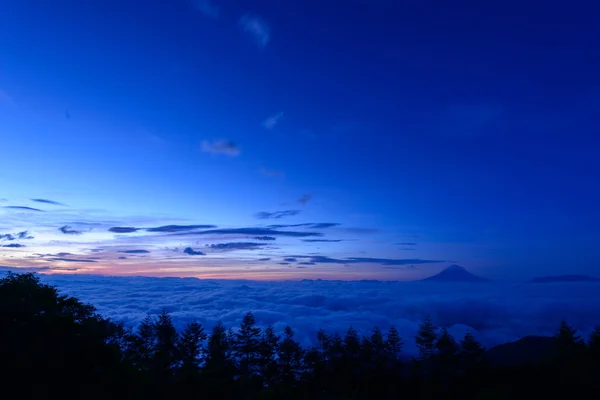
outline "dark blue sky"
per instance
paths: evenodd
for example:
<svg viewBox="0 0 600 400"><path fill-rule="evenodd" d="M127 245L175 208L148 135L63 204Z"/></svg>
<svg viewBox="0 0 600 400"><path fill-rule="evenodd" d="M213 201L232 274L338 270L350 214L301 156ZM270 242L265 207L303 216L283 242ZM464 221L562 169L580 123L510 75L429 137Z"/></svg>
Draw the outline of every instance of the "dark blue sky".
<svg viewBox="0 0 600 400"><path fill-rule="evenodd" d="M42 209L2 208L0 236L27 230L36 238L0 249L2 263L81 268L82 272L263 278L301 277L409 279L437 271L447 263L458 263L487 276L516 278L555 273L594 273L599 262L600 182L600 5L590 1L561 2L505 1L404 2L387 0L317 1L119 0L60 1L6 0L0 15L0 193L2 205ZM146 228L174 225L213 225L217 228L187 229L185 235L108 231L112 227ZM151 253L118 259L131 246ZM338 223L333 226L269 227L269 225ZM66 236L59 228L66 226L82 234ZM30 199L49 199L69 206L65 207ZM50 254L72 253L52 261Z"/></svg>

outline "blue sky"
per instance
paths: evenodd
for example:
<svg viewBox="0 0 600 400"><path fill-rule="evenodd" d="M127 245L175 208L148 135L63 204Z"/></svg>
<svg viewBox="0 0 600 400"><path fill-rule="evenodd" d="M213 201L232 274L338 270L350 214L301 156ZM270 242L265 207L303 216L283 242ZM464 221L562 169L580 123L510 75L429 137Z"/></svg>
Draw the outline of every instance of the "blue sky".
<svg viewBox="0 0 600 400"><path fill-rule="evenodd" d="M57 2L7 0L0 16L0 207L0 236L0 264L12 266L50 266L52 272L71 272L269 279L331 278L348 279L415 279L435 272L452 262L476 272L500 280L560 273L595 273L600 257L596 249L600 219L600 74L598 6L592 2L541 5L537 2L447 2L346 1L253 1L182 0ZM171 225L215 225L159 232L147 230ZM127 233L110 228L141 228ZM314 224L273 228L269 225Z"/></svg>

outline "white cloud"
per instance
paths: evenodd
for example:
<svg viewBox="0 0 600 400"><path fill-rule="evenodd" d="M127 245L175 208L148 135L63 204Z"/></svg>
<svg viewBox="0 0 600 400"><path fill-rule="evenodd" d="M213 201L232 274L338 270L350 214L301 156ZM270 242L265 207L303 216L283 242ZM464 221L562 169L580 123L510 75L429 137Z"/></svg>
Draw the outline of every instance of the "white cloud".
<svg viewBox="0 0 600 400"><path fill-rule="evenodd" d="M132 326L137 325L147 313L157 313L164 307L170 312L179 327L195 318L210 328L220 319L228 326L238 326L245 312L253 310L260 325L273 324L278 331L288 324L294 328L304 345L314 344L315 333L321 327L329 331L344 331L351 325L364 334L375 326L386 329L393 324L397 326L406 343L406 353L415 352L414 338L419 322L429 314L436 323L449 327L450 332L459 338L469 328L487 347L531 334L552 335L563 317L583 333L589 332L599 321L597 311L600 307L600 292L597 284L505 284L495 283L480 285L426 284L422 282L334 281L310 281L266 282L231 280L204 280L184 278L110 277L87 275L44 275L41 280L55 285L63 292L94 304L102 314Z"/></svg>
<svg viewBox="0 0 600 400"><path fill-rule="evenodd" d="M271 130L271 129L275 128L275 127L283 117L285 113L281 112L280 112L268 118L263 122L263 126L267 129Z"/></svg>
<svg viewBox="0 0 600 400"><path fill-rule="evenodd" d="M237 144L229 140L225 140L207 141L206 140L202 142L202 151L205 152L215 154L222 154L232 156L238 156L241 151Z"/></svg>
<svg viewBox="0 0 600 400"><path fill-rule="evenodd" d="M247 14L240 18L240 23L244 31L252 35L255 42L260 49L265 49L270 40L270 30L268 26L259 16L251 14Z"/></svg>
<svg viewBox="0 0 600 400"><path fill-rule="evenodd" d="M220 13L220 9L216 6L212 4L210 0L194 0L193 3L196 9L203 13L206 16L210 18L218 18Z"/></svg>

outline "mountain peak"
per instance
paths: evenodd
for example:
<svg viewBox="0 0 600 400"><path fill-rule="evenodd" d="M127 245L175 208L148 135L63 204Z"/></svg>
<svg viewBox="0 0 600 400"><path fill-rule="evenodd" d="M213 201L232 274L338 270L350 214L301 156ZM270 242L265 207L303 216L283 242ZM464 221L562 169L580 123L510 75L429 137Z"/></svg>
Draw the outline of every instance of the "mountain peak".
<svg viewBox="0 0 600 400"><path fill-rule="evenodd" d="M423 280L429 282L486 282L489 280L475 275L469 272L464 268L460 266L456 265L451 265L439 273Z"/></svg>
<svg viewBox="0 0 600 400"><path fill-rule="evenodd" d="M458 272L458 271L462 272L466 272L468 273L465 268L455 264L449 266L444 270L447 271L454 271Z"/></svg>

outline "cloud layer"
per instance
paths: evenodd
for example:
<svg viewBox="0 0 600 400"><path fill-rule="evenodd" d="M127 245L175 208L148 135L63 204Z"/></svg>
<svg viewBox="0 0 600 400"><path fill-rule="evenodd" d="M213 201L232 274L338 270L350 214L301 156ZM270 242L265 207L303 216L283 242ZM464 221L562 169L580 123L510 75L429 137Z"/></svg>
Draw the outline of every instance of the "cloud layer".
<svg viewBox="0 0 600 400"><path fill-rule="evenodd" d="M407 343L407 352L414 352L413 339L420 321L429 314L438 325L447 326L454 335L461 336L468 329L474 331L481 341L489 346L532 334L547 335L553 334L561 319L566 319L585 334L600 322L597 311L600 307L600 284L491 284L482 286L466 284L451 285L401 282L359 281L352 282L330 281L270 282L206 280L173 278L77 276L45 275L42 280L58 286L61 291L96 305L102 314L134 326L148 313L157 313L164 307L173 315L175 323L179 326L195 318L210 328L220 319L228 326L237 326L246 311L254 311L259 325L273 324L280 331L287 323L298 330L298 337L306 345L314 343L314 334L321 327L330 331L344 331L351 325L364 334L374 326L386 329L391 325L396 325Z"/></svg>

